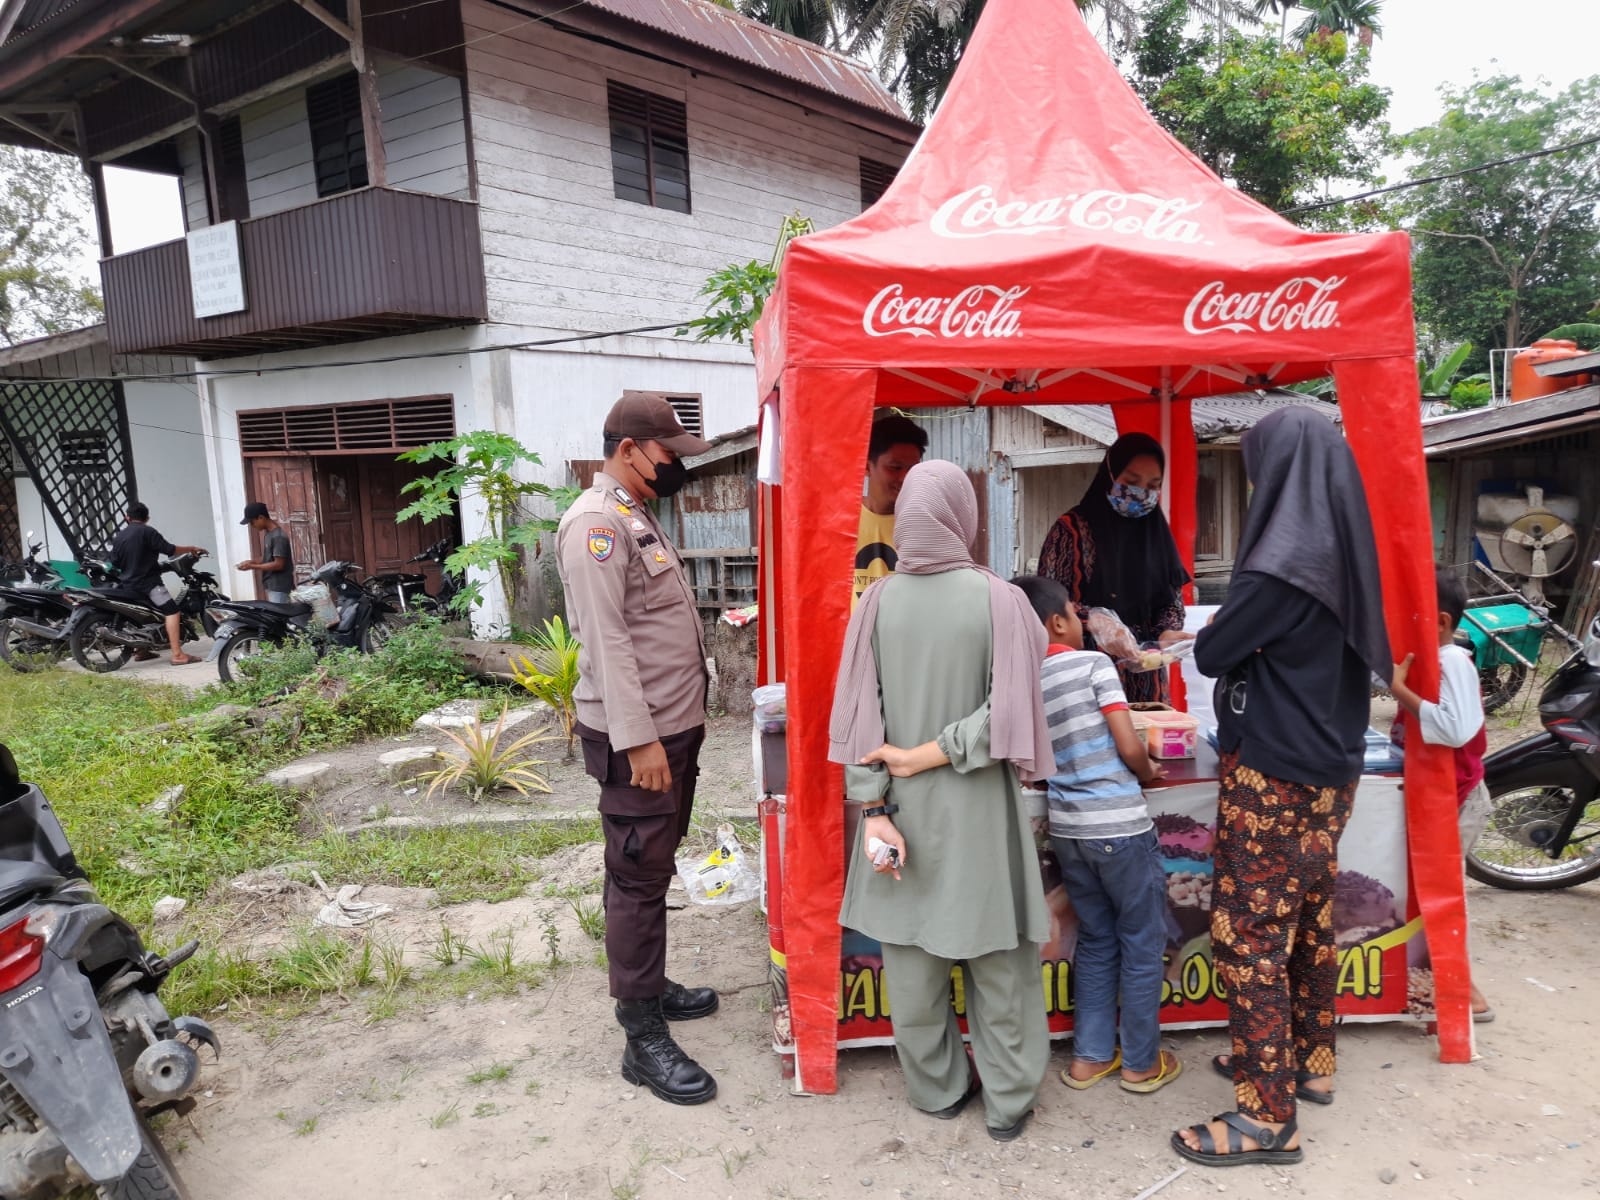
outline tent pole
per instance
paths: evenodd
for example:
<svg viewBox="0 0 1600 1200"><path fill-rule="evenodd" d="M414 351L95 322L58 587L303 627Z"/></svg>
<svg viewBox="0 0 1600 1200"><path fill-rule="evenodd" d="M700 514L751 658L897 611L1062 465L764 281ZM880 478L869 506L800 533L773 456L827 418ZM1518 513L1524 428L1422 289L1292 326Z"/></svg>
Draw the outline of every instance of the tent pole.
<svg viewBox="0 0 1600 1200"><path fill-rule="evenodd" d="M1160 386L1160 435L1159 439L1165 461L1170 463L1172 459L1171 407L1173 396L1171 369L1165 366L1161 369ZM1161 500L1162 514L1170 519L1171 513L1171 488L1163 486Z"/></svg>

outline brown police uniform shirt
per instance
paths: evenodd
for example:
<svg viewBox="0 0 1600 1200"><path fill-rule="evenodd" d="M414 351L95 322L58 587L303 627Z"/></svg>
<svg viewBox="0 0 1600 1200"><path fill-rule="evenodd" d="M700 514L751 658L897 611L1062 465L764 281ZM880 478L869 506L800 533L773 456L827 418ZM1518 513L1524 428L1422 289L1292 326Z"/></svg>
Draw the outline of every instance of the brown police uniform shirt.
<svg viewBox="0 0 1600 1200"><path fill-rule="evenodd" d="M578 722L593 730L606 733L614 750L625 750L704 725L707 683L701 621L679 556L645 502L636 500L611 477L598 472L591 487L564 513L557 536L558 563L573 632L581 643L576 701Z"/></svg>

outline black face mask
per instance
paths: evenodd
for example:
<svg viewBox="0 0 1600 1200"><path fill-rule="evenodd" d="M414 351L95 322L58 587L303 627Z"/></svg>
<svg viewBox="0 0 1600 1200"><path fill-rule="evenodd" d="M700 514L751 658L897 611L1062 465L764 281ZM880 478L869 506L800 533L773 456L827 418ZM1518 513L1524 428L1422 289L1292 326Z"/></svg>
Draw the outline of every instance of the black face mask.
<svg viewBox="0 0 1600 1200"><path fill-rule="evenodd" d="M662 462L651 461L656 473L647 482L658 498L666 499L679 492L688 481L688 471L680 460L675 459L670 461Z"/></svg>

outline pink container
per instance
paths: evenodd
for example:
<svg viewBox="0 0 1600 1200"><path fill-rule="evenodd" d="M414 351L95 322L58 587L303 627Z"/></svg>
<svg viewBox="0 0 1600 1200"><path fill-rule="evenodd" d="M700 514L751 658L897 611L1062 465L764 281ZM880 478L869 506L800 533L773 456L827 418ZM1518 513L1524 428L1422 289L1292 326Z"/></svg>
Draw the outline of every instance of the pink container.
<svg viewBox="0 0 1600 1200"><path fill-rule="evenodd" d="M1198 720L1189 714L1176 711L1146 710L1131 713L1135 728L1145 740L1150 754L1158 759L1190 759L1195 758L1199 724Z"/></svg>

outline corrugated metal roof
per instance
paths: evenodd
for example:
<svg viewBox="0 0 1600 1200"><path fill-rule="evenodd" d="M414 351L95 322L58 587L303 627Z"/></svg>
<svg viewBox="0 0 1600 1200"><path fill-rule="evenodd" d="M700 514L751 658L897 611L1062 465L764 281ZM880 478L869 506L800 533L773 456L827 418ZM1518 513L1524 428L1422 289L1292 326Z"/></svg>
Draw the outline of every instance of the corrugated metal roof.
<svg viewBox="0 0 1600 1200"><path fill-rule="evenodd" d="M8 31L4 40L8 41L51 20L84 0L13 0L12 4L0 10L0 28Z"/></svg>
<svg viewBox="0 0 1600 1200"><path fill-rule="evenodd" d="M1600 350L1569 358L1536 365L1534 369L1541 377L1564 377L1592 372L1600 369Z"/></svg>
<svg viewBox="0 0 1600 1200"><path fill-rule="evenodd" d="M1274 389L1261 394L1253 391L1196 398L1191 404L1191 417L1196 438L1204 443L1243 433L1271 413L1290 405L1309 407L1336 423L1341 419L1338 406L1298 392ZM1102 405L1027 406L1046 420L1094 439L1108 447L1117 437L1116 423L1110 406Z"/></svg>
<svg viewBox="0 0 1600 1200"><path fill-rule="evenodd" d="M880 112L906 121L906 115L867 65L779 31L706 0L587 0L587 6L626 19Z"/></svg>

